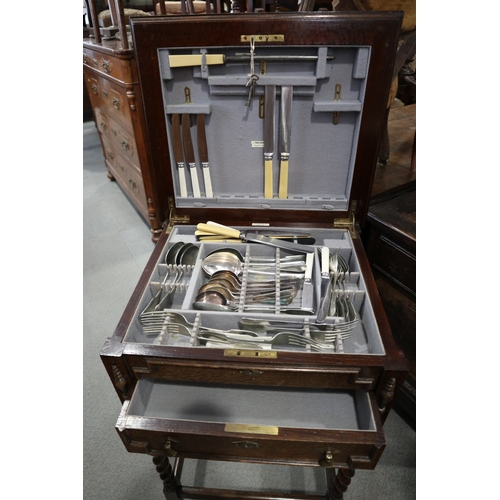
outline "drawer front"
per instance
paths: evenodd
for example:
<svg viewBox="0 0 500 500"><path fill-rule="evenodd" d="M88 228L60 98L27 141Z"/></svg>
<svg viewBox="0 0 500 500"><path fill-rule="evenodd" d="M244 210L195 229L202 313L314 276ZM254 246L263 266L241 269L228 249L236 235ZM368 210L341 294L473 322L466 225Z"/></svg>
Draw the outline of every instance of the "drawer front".
<svg viewBox="0 0 500 500"><path fill-rule="evenodd" d="M131 113L125 91L123 88L107 79L100 76L94 73L86 72L86 82L89 94L94 105L94 108L101 109L114 119L119 121L123 127L127 128L131 133L133 129Z"/></svg>
<svg viewBox="0 0 500 500"><path fill-rule="evenodd" d="M416 294L416 260L415 256L411 254L404 249L382 235L379 240L376 252L373 258L373 268L381 272L400 286L414 295Z"/></svg>
<svg viewBox="0 0 500 500"><path fill-rule="evenodd" d="M328 467L374 468L385 446L385 440L372 394L359 391L333 391L241 388L237 386L222 388L204 384L165 384L144 380L136 389L131 400L125 402L116 427L128 451L189 458L216 459L226 460L237 459L288 464L314 465Z"/></svg>
<svg viewBox="0 0 500 500"><path fill-rule="evenodd" d="M116 79L117 80L129 83L132 83L131 68L130 60L124 59L120 59L116 57L87 48L83 48L83 66L91 69L96 72Z"/></svg>
<svg viewBox="0 0 500 500"><path fill-rule="evenodd" d="M115 151L123 157L126 158L136 171L139 176L141 172L139 157L138 158L137 147L133 134L126 128L109 116L109 114L97 109L95 111L97 123L96 124L98 129L106 140Z"/></svg>
<svg viewBox="0 0 500 500"><path fill-rule="evenodd" d="M128 361L137 378L153 378L178 381L211 382L222 384L233 384L269 386L334 388L348 389L373 390L382 373L382 367L327 367L323 369L318 367L301 370L294 364L277 367L270 363L266 364L250 363L239 363L222 360L216 363L210 362L196 362L171 359L145 358L131 357Z"/></svg>
<svg viewBox="0 0 500 500"><path fill-rule="evenodd" d="M103 149L107 167L121 186L135 201L141 211L147 216L147 198L145 193L143 180L136 168L117 148L116 144L112 144L103 138Z"/></svg>

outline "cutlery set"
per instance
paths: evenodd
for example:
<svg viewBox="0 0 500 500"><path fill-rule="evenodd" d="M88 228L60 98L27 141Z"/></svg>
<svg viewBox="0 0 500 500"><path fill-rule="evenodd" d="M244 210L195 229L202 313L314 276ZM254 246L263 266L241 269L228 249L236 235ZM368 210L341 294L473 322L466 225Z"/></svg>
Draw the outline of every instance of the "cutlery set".
<svg viewBox="0 0 500 500"><path fill-rule="evenodd" d="M174 113L172 116L172 135L174 156L178 174L180 194L183 197L188 197L186 168L186 164L189 171L193 195L194 198L201 198L201 194L200 183L198 177L198 167L196 162L195 153L191 132L191 114L186 113L180 114ZM205 115L201 113L197 115L197 141L199 158L201 163L203 175L205 191L205 197L213 198L213 193L208 155L205 126Z"/></svg>
<svg viewBox="0 0 500 500"><path fill-rule="evenodd" d="M219 247L198 259L200 247L192 243L176 242L167 250L159 266L166 274L159 273L157 289L138 316L145 336L156 337L156 343L165 343L165 336L189 338L190 345L264 349L305 349L315 352L330 350L343 353L343 341L349 338L359 325L359 318L354 305L355 292L345 287L350 272L348 263L338 250L331 253L327 246L317 247L282 242L279 238L249 239L248 233L210 221L206 224L200 224L196 227L205 234L212 231L275 247L275 256L244 255L232 247ZM183 315L172 310L174 294L181 289L185 293L192 279L197 260L201 260L199 267L205 278L200 284L200 274L196 277L198 285L191 306L198 316L201 311L262 314L266 315L285 314L300 316L305 318L280 320L257 317L235 317L233 327L224 329L202 326L200 317L191 324ZM279 249L283 243L287 249L291 244L297 252L282 256ZM314 262L320 265L320 283L315 285ZM181 288L180 283L185 276L189 281ZM315 290L319 290L319 296L315 303Z"/></svg>
<svg viewBox="0 0 500 500"><path fill-rule="evenodd" d="M293 86L289 85L282 85L281 90L280 123L279 133L280 165L278 197L282 199L288 198L288 164L290 153L290 147L292 112ZM276 85L266 85L264 91L264 198L273 198L274 194L273 187L273 161L275 146L276 125L275 121Z"/></svg>
<svg viewBox="0 0 500 500"><path fill-rule="evenodd" d="M192 345L212 347L259 349L305 349L314 352L343 352L343 341L350 337L357 325L357 321L341 324L323 324L294 321L269 321L253 318L243 318L239 321L237 327L229 329L222 329L202 326L199 316L191 323L183 314L176 312L168 312L165 316L165 320L160 332L154 332L158 337L155 343L160 344L180 338Z"/></svg>

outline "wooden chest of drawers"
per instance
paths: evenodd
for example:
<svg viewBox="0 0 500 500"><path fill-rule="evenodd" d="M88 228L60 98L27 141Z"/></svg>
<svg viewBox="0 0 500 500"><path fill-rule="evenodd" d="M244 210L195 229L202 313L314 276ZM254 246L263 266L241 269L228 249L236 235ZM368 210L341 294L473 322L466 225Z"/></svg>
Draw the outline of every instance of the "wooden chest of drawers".
<svg viewBox="0 0 500 500"><path fill-rule="evenodd" d="M94 43L90 38L83 41L83 57L84 79L92 105L94 116L101 140L105 164L110 179L115 180L150 226L153 241L157 241L164 220L168 212L165 206L166 197L162 195L161 179L156 180L151 169L141 96L135 58L133 49L124 50L120 48L120 42L116 40L106 40L99 44Z"/></svg>

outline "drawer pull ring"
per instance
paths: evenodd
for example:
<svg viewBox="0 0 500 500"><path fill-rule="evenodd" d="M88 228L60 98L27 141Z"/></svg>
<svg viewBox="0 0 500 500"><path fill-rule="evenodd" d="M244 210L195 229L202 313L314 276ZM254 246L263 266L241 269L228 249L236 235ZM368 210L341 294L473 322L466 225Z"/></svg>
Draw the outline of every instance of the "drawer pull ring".
<svg viewBox="0 0 500 500"><path fill-rule="evenodd" d="M178 454L177 453L172 447L172 442L168 440L167 440L164 446L165 450L166 456L170 457L174 457Z"/></svg>
<svg viewBox="0 0 500 500"><path fill-rule="evenodd" d="M246 448L246 449L253 448L258 448L259 446L259 444L254 442L246 441L236 441L238 442L233 442L233 444L239 447Z"/></svg>
<svg viewBox="0 0 500 500"><path fill-rule="evenodd" d="M97 85L93 84L95 85L92 85L92 90L95 95L99 94L98 93L98 89Z"/></svg>
<svg viewBox="0 0 500 500"><path fill-rule="evenodd" d="M126 151L128 151L130 148L129 144L126 141L122 140L121 144L123 149Z"/></svg>
<svg viewBox="0 0 500 500"><path fill-rule="evenodd" d="M257 375L261 375L265 372L258 370L240 370L239 373L244 375L253 376Z"/></svg>
<svg viewBox="0 0 500 500"><path fill-rule="evenodd" d="M119 110L120 108L120 104L119 100L115 97L114 99L113 97L113 105L115 108L115 109Z"/></svg>

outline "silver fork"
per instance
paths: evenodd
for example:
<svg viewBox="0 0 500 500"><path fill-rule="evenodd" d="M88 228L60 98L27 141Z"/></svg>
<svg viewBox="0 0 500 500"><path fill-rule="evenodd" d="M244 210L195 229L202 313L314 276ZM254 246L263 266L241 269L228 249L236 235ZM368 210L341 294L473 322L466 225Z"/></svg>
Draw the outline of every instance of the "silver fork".
<svg viewBox="0 0 500 500"><path fill-rule="evenodd" d="M320 352L327 348L313 339L291 332L281 332L271 337L243 335L232 333L222 333L209 331L205 331L198 334L198 338L206 340L214 336L221 340L226 339L229 341L236 340L239 342L243 341L249 343L254 343L274 346L285 345L303 347L310 346L312 350Z"/></svg>

